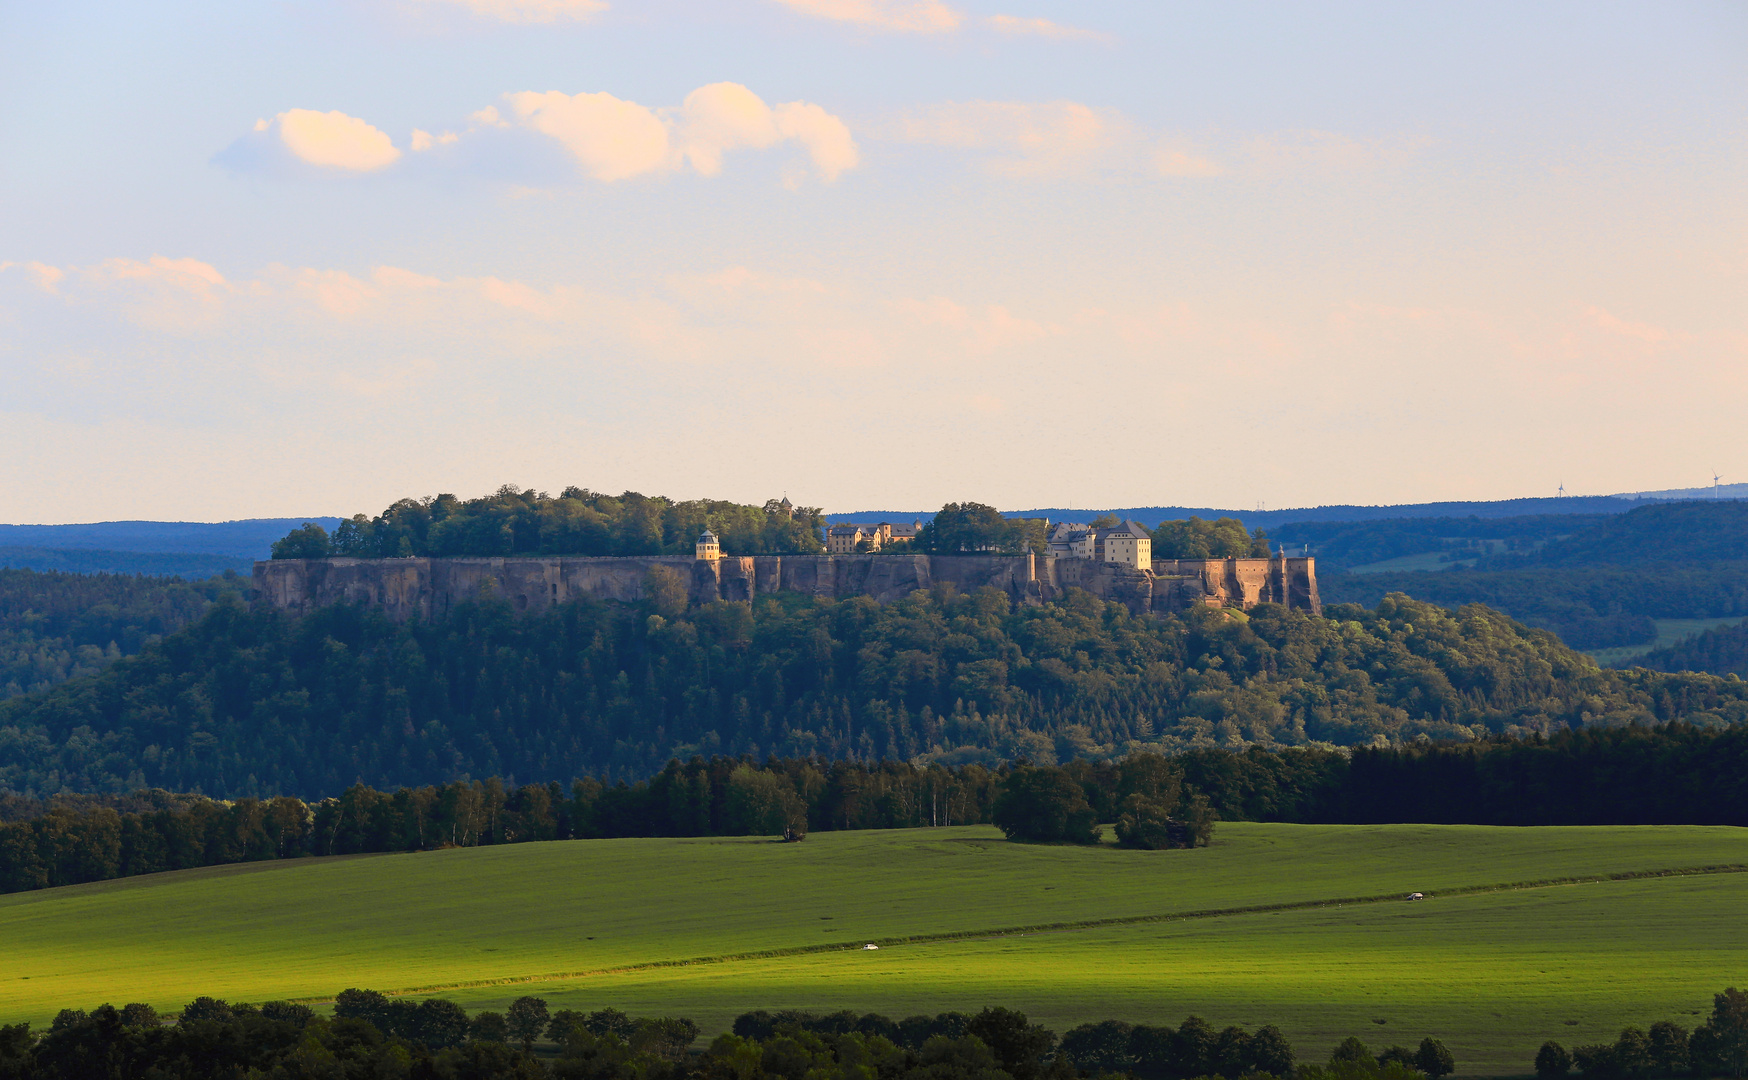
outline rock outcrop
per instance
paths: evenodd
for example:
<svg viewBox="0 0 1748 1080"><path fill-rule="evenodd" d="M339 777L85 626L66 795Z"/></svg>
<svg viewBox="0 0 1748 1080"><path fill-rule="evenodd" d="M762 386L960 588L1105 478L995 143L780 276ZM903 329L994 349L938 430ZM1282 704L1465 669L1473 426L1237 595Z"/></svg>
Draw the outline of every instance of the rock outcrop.
<svg viewBox="0 0 1748 1080"><path fill-rule="evenodd" d="M837 599L866 595L884 604L944 582L967 592L986 586L999 589L1018 603L1039 603L1059 598L1070 587L1124 604L1137 614L1179 611L1197 604L1248 608L1265 601L1320 613L1312 558L1284 558L1154 561L1152 571L1084 560L1032 555L873 555L731 556L709 561L680 557L551 557L274 560L254 564L254 594L258 602L296 613L335 603L357 603L380 607L395 619L438 617L463 600L490 595L503 597L519 610L538 612L576 598L633 602L642 599L650 570L660 566L681 575L693 604L717 600L744 601L781 591Z"/></svg>

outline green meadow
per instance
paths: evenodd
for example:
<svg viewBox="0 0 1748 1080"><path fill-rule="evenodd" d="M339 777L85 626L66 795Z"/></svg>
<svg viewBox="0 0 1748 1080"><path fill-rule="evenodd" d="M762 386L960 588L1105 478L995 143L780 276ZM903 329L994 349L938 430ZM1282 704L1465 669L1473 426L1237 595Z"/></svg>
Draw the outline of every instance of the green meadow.
<svg viewBox="0 0 1748 1080"><path fill-rule="evenodd" d="M1224 823L1206 850L1153 852L1013 845L989 827L817 834L794 846L747 838L579 841L214 868L0 897L0 1021L45 1022L58 1008L140 1000L172 1011L199 993L237 1000L322 999L347 986L448 996L476 1009L535 992L557 1007L689 1015L713 1032L752 1007L856 1008L894 1014L1012 1004L1057 1028L1109 1017L1174 1024L1193 1011L1217 1025L1279 1023L1303 1056L1319 1056L1348 1033L1380 1046L1437 1034L1453 1047L1463 1073L1523 1073L1540 1040L1597 1041L1668 1015L1692 1024L1723 985L1748 983L1748 873L1748 830L1692 827L1502 829L1458 826L1307 826Z"/></svg>

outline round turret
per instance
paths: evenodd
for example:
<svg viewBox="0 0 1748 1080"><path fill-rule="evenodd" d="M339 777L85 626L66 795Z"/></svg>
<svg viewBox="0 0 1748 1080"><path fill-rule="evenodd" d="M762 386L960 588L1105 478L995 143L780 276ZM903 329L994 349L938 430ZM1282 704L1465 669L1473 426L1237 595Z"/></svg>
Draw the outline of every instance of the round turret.
<svg viewBox="0 0 1748 1080"><path fill-rule="evenodd" d="M696 543L696 560L717 560L721 558L721 552L719 540L707 527L700 535Z"/></svg>

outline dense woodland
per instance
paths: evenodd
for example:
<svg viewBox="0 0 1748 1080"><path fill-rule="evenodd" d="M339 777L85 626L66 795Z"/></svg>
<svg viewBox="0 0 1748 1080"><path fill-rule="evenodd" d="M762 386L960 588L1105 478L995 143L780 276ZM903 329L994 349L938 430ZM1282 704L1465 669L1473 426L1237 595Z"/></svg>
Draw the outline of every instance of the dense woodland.
<svg viewBox="0 0 1748 1080"><path fill-rule="evenodd" d="M785 508L775 499L759 507L717 500L674 500L628 492L615 497L571 486L556 497L508 484L491 495L464 501L451 494L397 501L374 518L359 514L339 524L330 536L319 524L307 523L273 545L273 558L460 556L635 556L692 554L698 537L707 527L716 533L725 554L745 555L823 552L823 519L818 508Z"/></svg>
<svg viewBox="0 0 1748 1080"><path fill-rule="evenodd" d="M610 783L594 778L517 787L492 779L381 792L360 784L312 805L290 796L221 802L163 792L0 800L0 893L212 865L299 857L606 837L748 835L804 837L808 832L997 823L1013 840L1096 843L1098 823L1114 823L1117 842L1143 849L1207 844L1217 819L1317 823L1426 823L1512 825L1637 824L1748 825L1748 729L1669 725L1566 732L1555 736L1371 749L1195 750L1173 758L1138 753L1118 762L1074 761L1061 766L942 767L890 762L869 765L808 759L676 761L646 781Z"/></svg>
<svg viewBox="0 0 1748 1080"><path fill-rule="evenodd" d="M529 782L594 775L633 780L693 754L994 762L1024 758L1040 763L1209 746L1355 745L1688 719L1704 725L1748 720L1748 683L1708 676L1603 671L1553 638L1478 606L1453 611L1395 596L1371 610L1333 605L1323 619L1265 604L1249 614L1203 608L1175 618L1139 617L1078 590L1059 603L1017 607L993 588L962 596L945 585L884 607L865 597L834 602L792 594L692 608L577 601L531 617L496 602L468 603L433 621L393 624L376 611L341 605L298 618L223 601L198 622L96 675L0 704L0 789L20 794L161 788L220 796L335 795L358 780L384 789L496 774Z"/></svg>
<svg viewBox="0 0 1748 1080"><path fill-rule="evenodd" d="M121 657L135 654L154 641L199 619L220 596L239 596L247 583L234 575L195 581L116 574L87 574L0 569L0 700L52 687L70 678L95 673Z"/></svg>
<svg viewBox="0 0 1748 1080"><path fill-rule="evenodd" d="M1296 1063L1293 1048L1273 1024L1250 1031L1235 1025L1218 1030L1194 1015L1175 1028L1112 1020L1079 1026L1062 1037L1014 1010L998 1007L895 1019L876 1014L751 1011L699 1052L691 1050L700 1028L685 1017L630 1017L611 1007L595 1011L549 1010L543 998L519 997L503 1013L487 1010L472 1014L447 999L406 1000L350 988L336 995L332 1019L285 1000L252 1005L198 997L172 1019L143 1004L62 1010L46 1033L31 1033L27 1024L0 1028L0 1078L7 1080L81 1080L145 1077L173 1080L406 1078L410 1080L986 1080L1074 1080L1087 1076L1134 1077L1144 1080L1238 1079L1271 1080L1438 1080L1456 1067L1452 1053L1430 1036L1414 1050L1392 1046L1375 1055L1354 1037L1337 1046L1328 1064Z"/></svg>

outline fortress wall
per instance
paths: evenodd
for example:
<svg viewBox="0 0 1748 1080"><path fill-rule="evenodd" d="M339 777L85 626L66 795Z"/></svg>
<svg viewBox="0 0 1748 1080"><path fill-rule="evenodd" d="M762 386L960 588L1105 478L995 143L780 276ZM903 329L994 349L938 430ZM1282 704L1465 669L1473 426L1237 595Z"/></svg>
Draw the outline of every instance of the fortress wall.
<svg viewBox="0 0 1748 1080"><path fill-rule="evenodd" d="M1152 574L1111 564L1033 555L1012 556L843 555L726 557L712 562L680 557L605 557L270 560L254 564L254 593L259 602L297 614L338 602L376 605L394 619L441 616L456 604L488 593L503 597L518 610L538 613L575 598L639 602L651 567L671 568L687 583L690 601L747 600L781 590L836 599L865 595L885 604L944 581L964 592L993 586L1021 604L1057 600L1067 588L1081 588L1102 599L1121 601L1136 613L1180 611L1198 603L1247 607L1269 600L1320 614L1313 559L1155 560Z"/></svg>

